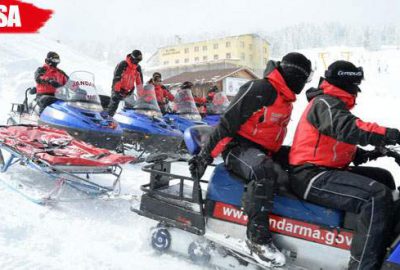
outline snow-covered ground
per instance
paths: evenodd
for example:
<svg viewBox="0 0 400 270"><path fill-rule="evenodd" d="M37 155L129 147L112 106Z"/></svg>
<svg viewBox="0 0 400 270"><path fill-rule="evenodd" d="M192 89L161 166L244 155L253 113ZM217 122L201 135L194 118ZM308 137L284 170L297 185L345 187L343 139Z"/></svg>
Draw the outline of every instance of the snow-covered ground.
<svg viewBox="0 0 400 270"><path fill-rule="evenodd" d="M0 269L164 269L202 269L182 259L167 255L159 256L152 251L148 243L148 229L156 223L138 216L130 211L130 201L126 200L109 201L95 200L61 203L54 207L44 207L33 204L0 184ZM0 123L5 121L11 102L19 102L26 87L33 85L33 71L42 64L47 51L52 50L59 52L62 61L60 67L69 73L75 70L87 70L95 73L97 84L107 93L111 84L113 68L97 61L54 41L50 41L38 36L30 36L16 37L6 36L1 38L0 47ZM395 48L372 52L368 52L361 48L337 48L312 49L303 51L313 60L317 67L315 78L311 85L315 86L325 66L319 54L323 52L327 64L336 59L345 58L365 67L366 79L362 86L363 91L360 95L355 113L367 121L373 121L390 126L400 128L400 108L399 104L400 96L397 85L400 72L400 51ZM139 186L148 180L148 175L140 170L141 165L125 165L122 177L123 193L139 195ZM287 142L290 143L298 119L306 104L305 97L301 96L296 104ZM373 163L392 170L396 177L400 180L400 171L391 160L384 160ZM29 173L23 168L13 171L14 177L39 179L40 175ZM187 169L183 165L178 172L187 173Z"/></svg>

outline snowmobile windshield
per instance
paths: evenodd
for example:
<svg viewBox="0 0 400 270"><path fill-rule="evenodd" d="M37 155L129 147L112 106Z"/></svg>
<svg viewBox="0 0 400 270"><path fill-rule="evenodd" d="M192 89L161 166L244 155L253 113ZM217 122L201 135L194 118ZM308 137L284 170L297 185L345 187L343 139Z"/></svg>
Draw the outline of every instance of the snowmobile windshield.
<svg viewBox="0 0 400 270"><path fill-rule="evenodd" d="M76 71L71 74L68 81L64 86L60 87L56 90L55 97L58 99L63 100L67 102L72 106L81 107L85 109L94 110L102 110L100 99L95 85L94 74L89 72L83 71Z"/></svg>
<svg viewBox="0 0 400 270"><path fill-rule="evenodd" d="M197 108L193 97L192 92L190 89L179 89L176 94L175 96L173 109L174 113L178 114L182 117L192 120L201 120L201 117Z"/></svg>
<svg viewBox="0 0 400 270"><path fill-rule="evenodd" d="M207 113L210 114L216 114L218 115L223 114L229 105L229 101L226 95L222 92L219 92L215 94L211 102L210 102L206 104L207 108Z"/></svg>
<svg viewBox="0 0 400 270"><path fill-rule="evenodd" d="M147 84L143 86L137 86L136 95L137 96L131 95L125 99L125 107L128 109L132 109L139 113L144 114L150 116L155 116L160 117L162 116L160 108L157 102L154 86L151 84Z"/></svg>

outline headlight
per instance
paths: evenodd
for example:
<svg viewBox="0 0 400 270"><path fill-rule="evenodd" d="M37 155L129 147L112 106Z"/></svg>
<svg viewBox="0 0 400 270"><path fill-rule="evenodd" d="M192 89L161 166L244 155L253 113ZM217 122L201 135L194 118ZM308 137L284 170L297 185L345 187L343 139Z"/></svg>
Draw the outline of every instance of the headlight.
<svg viewBox="0 0 400 270"><path fill-rule="evenodd" d="M146 115L146 116L151 117L160 117L158 118L162 117L160 112L159 112L152 110L135 110L135 112Z"/></svg>
<svg viewBox="0 0 400 270"><path fill-rule="evenodd" d="M101 112L103 111L103 107L99 104L95 103L77 102L68 102L67 104L70 106L86 110L91 111L97 112Z"/></svg>
<svg viewBox="0 0 400 270"><path fill-rule="evenodd" d="M185 118L189 120L193 120L200 121L202 120L200 115L198 114L183 114L181 115L184 119Z"/></svg>

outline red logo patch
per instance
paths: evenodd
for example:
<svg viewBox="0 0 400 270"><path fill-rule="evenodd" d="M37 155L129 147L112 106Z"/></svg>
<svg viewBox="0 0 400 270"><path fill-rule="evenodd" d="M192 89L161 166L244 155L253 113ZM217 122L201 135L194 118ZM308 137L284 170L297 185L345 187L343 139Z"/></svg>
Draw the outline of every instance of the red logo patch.
<svg viewBox="0 0 400 270"><path fill-rule="evenodd" d="M39 8L31 4L22 2L18 0L5 0L0 2L0 33L37 33L42 26L51 18L53 11Z"/></svg>

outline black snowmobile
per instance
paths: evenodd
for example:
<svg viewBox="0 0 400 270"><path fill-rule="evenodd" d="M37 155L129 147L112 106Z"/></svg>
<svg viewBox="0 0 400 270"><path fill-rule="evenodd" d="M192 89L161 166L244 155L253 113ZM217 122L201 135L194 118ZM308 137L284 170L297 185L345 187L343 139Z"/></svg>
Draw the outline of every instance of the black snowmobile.
<svg viewBox="0 0 400 270"><path fill-rule="evenodd" d="M172 173L173 166L178 164L178 160L159 155L150 157L143 170L150 173L150 182L140 187L144 193L139 205L132 205L131 210L145 217L158 221L158 225L151 231L151 246L159 252L172 252L186 255L195 262L227 269L270 269L261 266L252 256L243 252L242 244L246 236L247 217L241 209L241 201L245 186L242 179L230 174L223 164L216 165L210 180L206 181ZM332 209L301 200L291 192L287 176L278 180L280 187L274 202L274 209L270 217L270 229L273 233L274 241L287 258L287 264L283 269L309 269L328 270L347 269L356 219L354 214ZM204 126L190 127L185 133L185 141L191 154L199 153L203 139L210 133L210 127ZM400 269L400 235L389 248L382 269ZM393 157L400 167L400 154L396 148L379 148L379 156ZM394 235L400 234L396 229Z"/></svg>

